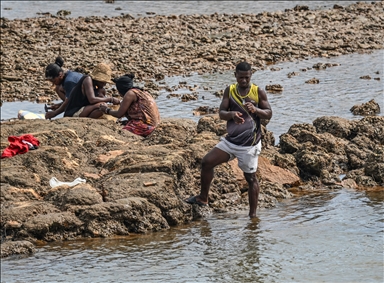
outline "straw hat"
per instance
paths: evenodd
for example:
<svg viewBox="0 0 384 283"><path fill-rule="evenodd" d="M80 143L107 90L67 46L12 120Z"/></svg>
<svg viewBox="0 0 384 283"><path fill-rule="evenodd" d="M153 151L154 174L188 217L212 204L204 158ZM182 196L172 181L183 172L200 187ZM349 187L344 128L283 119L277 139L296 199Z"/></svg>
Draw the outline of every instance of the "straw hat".
<svg viewBox="0 0 384 283"><path fill-rule="evenodd" d="M111 80L111 74L112 72L111 67L104 63L99 63L93 70L91 74L92 79L102 82L113 84L113 83Z"/></svg>

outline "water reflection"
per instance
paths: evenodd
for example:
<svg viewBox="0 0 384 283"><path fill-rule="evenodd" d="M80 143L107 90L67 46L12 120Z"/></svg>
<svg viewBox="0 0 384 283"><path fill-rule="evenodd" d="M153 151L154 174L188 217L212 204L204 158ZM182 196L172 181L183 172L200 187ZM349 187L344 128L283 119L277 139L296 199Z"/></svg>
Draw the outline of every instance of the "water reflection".
<svg viewBox="0 0 384 283"><path fill-rule="evenodd" d="M367 205L371 205L374 206L379 204L383 202L384 200L384 188L379 186L377 187L366 188L361 192L366 196L367 200Z"/></svg>
<svg viewBox="0 0 384 283"><path fill-rule="evenodd" d="M272 209L259 209L258 219L250 220L247 216L247 211L242 211L213 215L205 219L161 232L123 237L52 243L42 246L35 255L17 260L11 259L2 259L2 282L36 282L37 277L39 282L286 282L383 282L383 200L381 192L373 193L368 193L343 189L321 194L311 194L295 199L285 200Z"/></svg>
<svg viewBox="0 0 384 283"><path fill-rule="evenodd" d="M231 280L230 281L234 282L239 279L241 283L242 282L264 282L265 277L263 274L265 271L262 266L263 254L263 245L264 239L262 235L262 231L259 227L260 219L256 218L250 220L245 226L239 234L239 241L243 244L241 250L239 250L239 254L242 255L235 266L234 271L231 275ZM271 262L271 266L274 270L274 272L279 272L278 262Z"/></svg>

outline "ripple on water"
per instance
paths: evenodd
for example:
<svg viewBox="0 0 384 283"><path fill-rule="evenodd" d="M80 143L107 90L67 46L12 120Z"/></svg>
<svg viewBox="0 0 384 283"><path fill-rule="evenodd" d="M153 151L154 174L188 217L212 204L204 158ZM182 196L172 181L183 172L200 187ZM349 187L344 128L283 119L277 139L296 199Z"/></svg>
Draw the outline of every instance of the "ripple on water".
<svg viewBox="0 0 384 283"><path fill-rule="evenodd" d="M357 1L268 1L268 4L263 1L161 1L142 1L139 6L136 1L123 1L125 2L115 1L112 3L106 3L106 1L96 1L90 5L88 1L2 1L1 10L2 16L9 19L37 17L39 14L48 12L54 15L60 10L68 10L72 13L67 17L108 16L119 16L123 14L128 14L141 17L150 16L147 12L153 12L159 15L204 14L225 13L229 14L234 13L259 13L265 11L269 12L282 11L293 8L297 5L305 5L312 9L327 9L331 8L336 4L343 6L353 4ZM360 1L363 2L373 2L372 1Z"/></svg>
<svg viewBox="0 0 384 283"><path fill-rule="evenodd" d="M364 193L344 189L327 193L310 195L294 199L284 200L274 208L258 210L258 219L249 220L245 211L217 214L205 219L161 232L124 237L55 243L50 243L42 247L31 257L20 259L2 259L2 282L33 282L38 277L40 282L228 282L288 282L322 282L383 282L382 250L383 226L383 194L379 197Z"/></svg>

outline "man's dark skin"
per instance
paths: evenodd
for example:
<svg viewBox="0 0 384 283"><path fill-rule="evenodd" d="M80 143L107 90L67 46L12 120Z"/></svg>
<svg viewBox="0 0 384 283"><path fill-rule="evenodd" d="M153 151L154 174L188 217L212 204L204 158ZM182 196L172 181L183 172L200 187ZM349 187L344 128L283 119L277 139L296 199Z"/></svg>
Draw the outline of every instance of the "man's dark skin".
<svg viewBox="0 0 384 283"><path fill-rule="evenodd" d="M102 103L109 102L115 105L120 105L120 100L116 98L112 97L105 97L106 92L104 88L107 83L95 80L94 80L89 76L84 79L82 86L82 92L86 95L90 105L85 106L83 110L78 117L84 117L93 118L97 119L103 115L103 111L100 111L99 107ZM98 88L98 96L95 96L94 87Z"/></svg>
<svg viewBox="0 0 384 283"><path fill-rule="evenodd" d="M55 91L58 95L63 101L63 102L56 104L52 105L51 107L47 107L46 110L45 118L47 119L51 119L64 112L66 107L68 103L68 99L66 98L65 91L61 85L64 80L65 74L64 72L60 72L58 77L49 80L55 87ZM54 111L46 111L50 109Z"/></svg>
<svg viewBox="0 0 384 283"><path fill-rule="evenodd" d="M208 154L206 154L202 161L201 176L201 189L200 194L196 196L196 200L204 204L208 204L208 197L210 186L214 176L214 168L220 164L229 161L230 155L215 146ZM270 119L272 116L272 111L265 92L264 90L259 89L258 91L259 101L257 106L250 101L245 102L245 108L250 112L255 114L262 119ZM256 172L252 173L243 173L249 187L248 190L249 203L250 207L249 212L249 218L256 218L256 211L258 203L259 191L259 184L256 176ZM230 111L229 106L229 87L227 87L224 92L223 98L219 110L219 117L223 120L229 121L228 120L233 119L237 125L244 123L241 112L234 111ZM238 90L241 96L245 96L250 90L250 81L252 74L252 70L247 71L236 71L235 75L238 85Z"/></svg>

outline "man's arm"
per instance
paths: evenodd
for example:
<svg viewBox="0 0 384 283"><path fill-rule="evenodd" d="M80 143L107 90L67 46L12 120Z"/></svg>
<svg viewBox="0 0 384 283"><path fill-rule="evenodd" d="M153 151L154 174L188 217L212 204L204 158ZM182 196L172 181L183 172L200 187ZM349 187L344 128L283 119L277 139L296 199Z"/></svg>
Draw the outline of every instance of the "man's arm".
<svg viewBox="0 0 384 283"><path fill-rule="evenodd" d="M263 90L259 89L259 101L258 106L254 112L254 114L255 114L262 119L271 119L272 115L272 111L271 107L267 98L266 92Z"/></svg>
<svg viewBox="0 0 384 283"><path fill-rule="evenodd" d="M68 106L69 99L66 98L60 106L56 110L47 112L45 115L46 120L47 119L49 119L53 118L62 113L65 111L67 104Z"/></svg>
<svg viewBox="0 0 384 283"><path fill-rule="evenodd" d="M228 111L229 109L229 87L227 87L224 92L224 93L221 104L220 103L219 114L220 119L228 121L232 119L234 120L236 124L240 124L244 123L244 119L240 116L242 116L242 113L237 111Z"/></svg>
<svg viewBox="0 0 384 283"><path fill-rule="evenodd" d="M110 102L114 104L119 104L120 102L121 101L117 99L112 97L96 97L93 89L93 85L91 77L89 77L89 76L85 78L83 82L83 88L86 96L91 105L101 102Z"/></svg>
<svg viewBox="0 0 384 283"><path fill-rule="evenodd" d="M272 110L266 95L265 91L261 89L260 88L258 92L259 100L258 106L255 106L253 103L249 102L246 103L245 106L249 112L255 114L262 119L271 119L272 115Z"/></svg>

